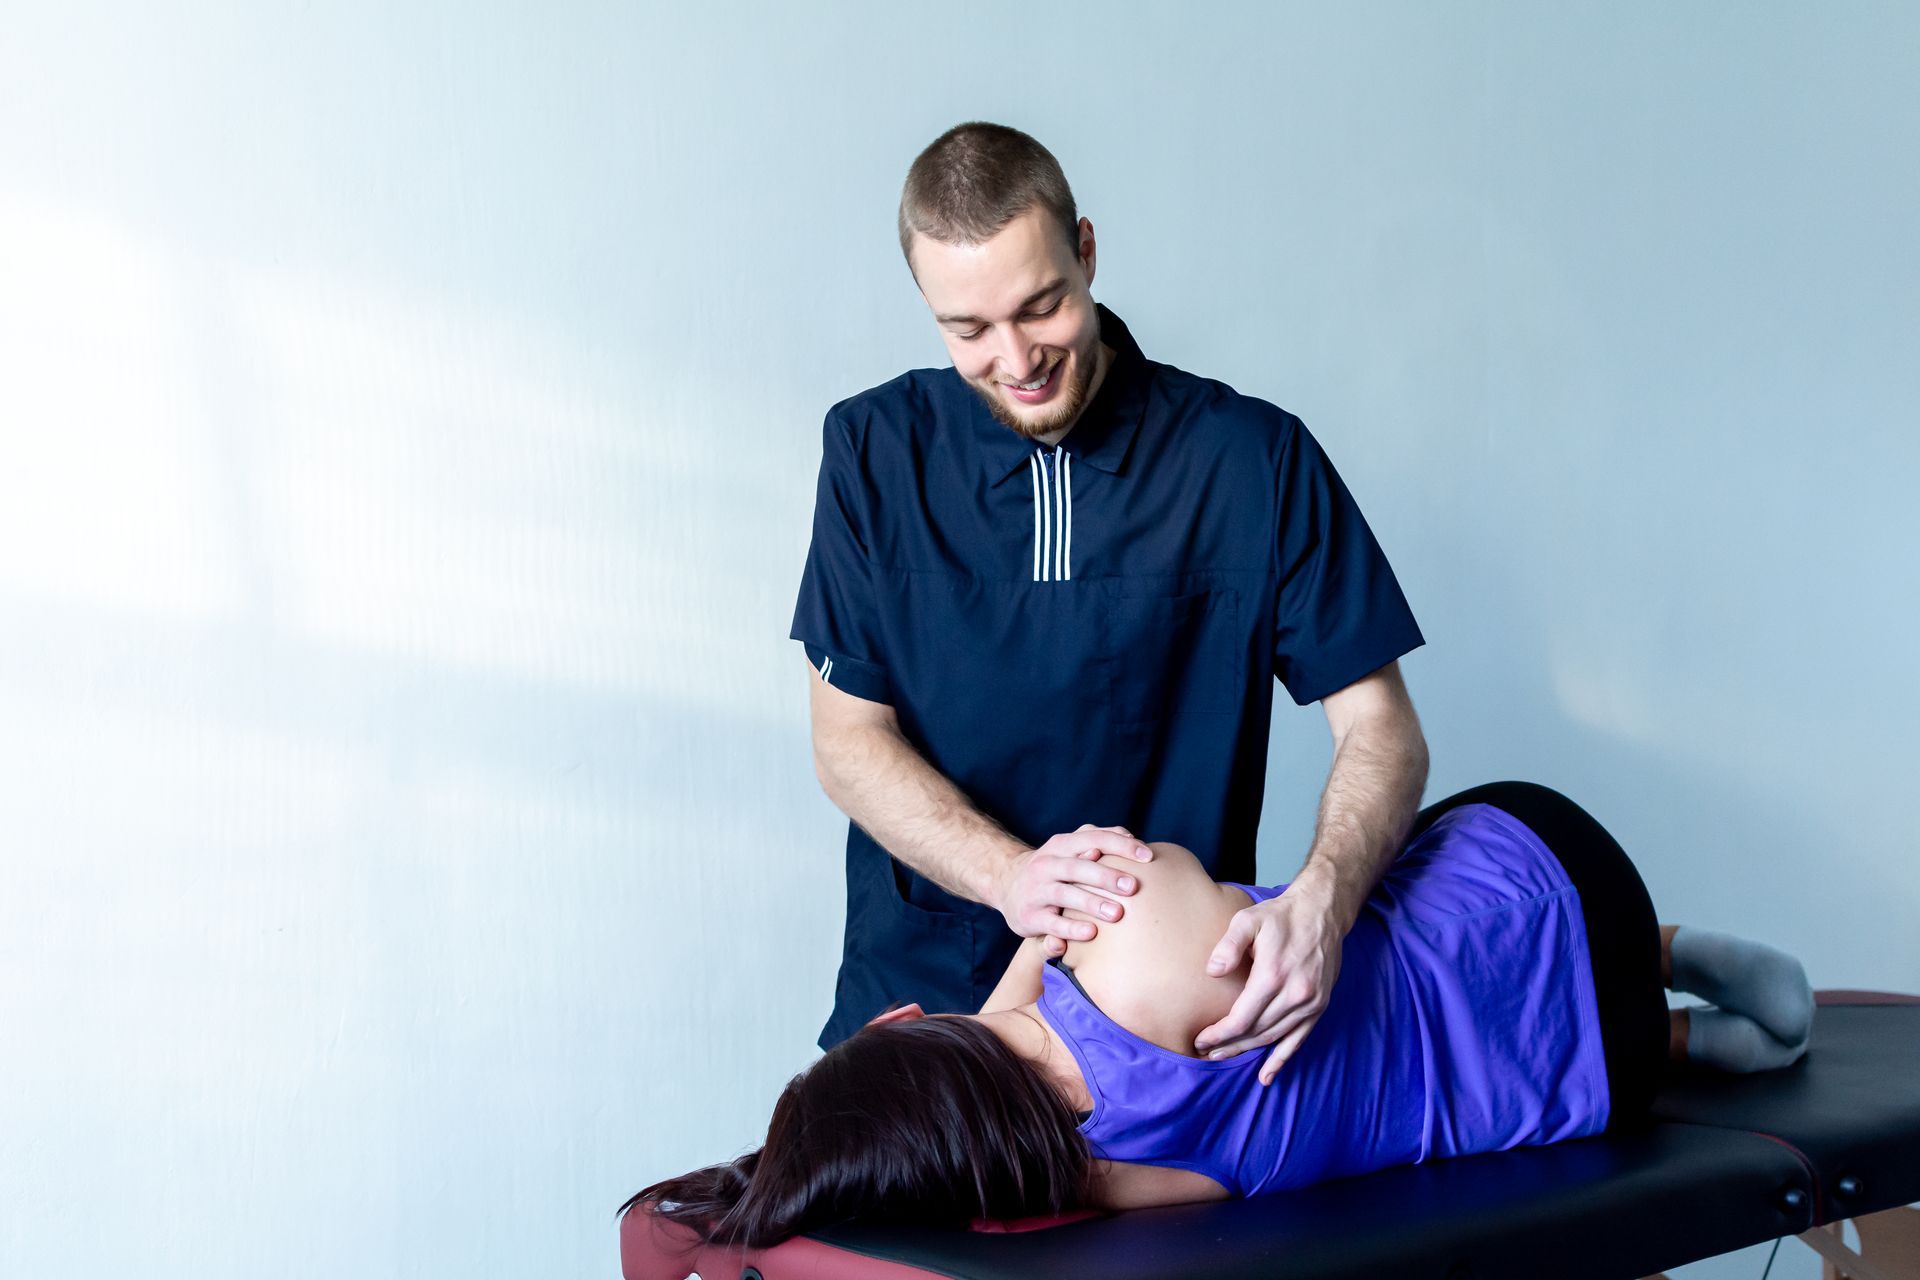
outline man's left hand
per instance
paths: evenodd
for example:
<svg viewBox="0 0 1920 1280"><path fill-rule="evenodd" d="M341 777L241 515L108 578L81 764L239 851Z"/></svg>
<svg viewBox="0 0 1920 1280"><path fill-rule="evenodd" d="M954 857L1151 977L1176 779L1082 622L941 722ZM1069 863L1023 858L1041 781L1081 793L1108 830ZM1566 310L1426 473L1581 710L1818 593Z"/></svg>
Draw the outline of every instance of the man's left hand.
<svg viewBox="0 0 1920 1280"><path fill-rule="evenodd" d="M1339 972L1344 934L1330 898L1297 884L1276 897L1238 911L1210 956L1207 972L1214 977L1232 973L1251 949L1251 965L1244 989L1225 1018L1202 1030L1196 1038L1196 1050L1218 1059L1271 1043L1276 1046L1258 1072L1261 1084L1269 1084L1311 1031L1327 1005Z"/></svg>

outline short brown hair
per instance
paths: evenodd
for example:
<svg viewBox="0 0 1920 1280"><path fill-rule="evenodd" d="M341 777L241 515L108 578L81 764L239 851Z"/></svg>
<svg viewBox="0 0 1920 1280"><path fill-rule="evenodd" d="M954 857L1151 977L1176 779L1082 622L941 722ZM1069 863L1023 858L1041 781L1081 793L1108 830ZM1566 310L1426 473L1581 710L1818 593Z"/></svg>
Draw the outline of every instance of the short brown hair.
<svg viewBox="0 0 1920 1280"><path fill-rule="evenodd" d="M911 271L911 247L916 233L945 244L974 245L991 238L1013 219L1037 204L1060 230L1072 252L1078 253L1077 215L1073 195L1057 159L1034 138L1012 127L977 121L957 125L932 142L913 162L904 185L898 215L899 241Z"/></svg>

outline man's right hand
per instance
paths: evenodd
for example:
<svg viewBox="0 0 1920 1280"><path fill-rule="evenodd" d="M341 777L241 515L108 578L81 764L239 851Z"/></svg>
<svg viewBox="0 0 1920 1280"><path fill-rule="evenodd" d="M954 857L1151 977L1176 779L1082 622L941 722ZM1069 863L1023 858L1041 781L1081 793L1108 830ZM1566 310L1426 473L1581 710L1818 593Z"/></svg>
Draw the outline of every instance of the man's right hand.
<svg viewBox="0 0 1920 1280"><path fill-rule="evenodd" d="M1063 954L1066 942L1090 940L1098 931L1093 921L1068 919L1063 913L1067 908L1093 919L1113 921L1124 915L1124 906L1116 899L1134 893L1139 882L1119 867L1102 864L1098 859L1108 853L1144 862L1152 860L1152 850L1123 827L1098 827L1085 823L1073 833L1055 835L1039 847L1009 861L999 875L995 904L1014 932L1022 936L1048 935L1045 947L1049 955Z"/></svg>

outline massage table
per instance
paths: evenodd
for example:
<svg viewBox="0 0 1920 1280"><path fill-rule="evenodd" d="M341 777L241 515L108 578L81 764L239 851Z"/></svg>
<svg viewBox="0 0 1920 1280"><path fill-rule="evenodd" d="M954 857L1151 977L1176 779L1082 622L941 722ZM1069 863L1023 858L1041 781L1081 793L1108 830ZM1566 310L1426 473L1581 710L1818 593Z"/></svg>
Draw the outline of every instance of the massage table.
<svg viewBox="0 0 1920 1280"><path fill-rule="evenodd" d="M1679 1066L1671 1072L1645 1126L1569 1142L1435 1161L1242 1200L975 1225L971 1231L848 1226L797 1237L765 1251L701 1245L686 1231L641 1208L624 1216L619 1233L625 1280L679 1280L695 1271L704 1280L900 1280L938 1276L974 1280L1037 1277L1161 1280L1198 1276L1468 1280L1537 1276L1631 1278L1793 1234L1861 1276L1874 1275L1825 1225L1920 1201L1920 995L1831 990L1818 992L1809 1051L1790 1068L1736 1076Z"/></svg>

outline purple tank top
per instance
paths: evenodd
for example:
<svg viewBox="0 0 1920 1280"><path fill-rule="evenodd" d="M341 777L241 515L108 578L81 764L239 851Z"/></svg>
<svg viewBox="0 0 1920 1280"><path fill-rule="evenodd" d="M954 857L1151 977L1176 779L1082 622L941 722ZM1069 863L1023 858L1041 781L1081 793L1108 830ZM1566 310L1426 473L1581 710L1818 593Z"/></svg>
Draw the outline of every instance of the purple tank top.
<svg viewBox="0 0 1920 1280"><path fill-rule="evenodd" d="M1218 1061L1189 1058L1143 1040L1104 1015L1058 959L1045 965L1039 1010L1073 1051L1094 1103L1080 1130L1104 1159L1192 1169L1243 1197L1425 1160L1559 1141L1599 1133L1608 1122L1609 1098L1586 936L1577 892L1552 852L1520 820L1486 803L1449 809L1405 848L1370 895L1343 946L1340 972L1322 1018L1269 1087L1258 1082L1270 1045ZM1286 890L1241 886L1258 903Z"/></svg>

